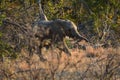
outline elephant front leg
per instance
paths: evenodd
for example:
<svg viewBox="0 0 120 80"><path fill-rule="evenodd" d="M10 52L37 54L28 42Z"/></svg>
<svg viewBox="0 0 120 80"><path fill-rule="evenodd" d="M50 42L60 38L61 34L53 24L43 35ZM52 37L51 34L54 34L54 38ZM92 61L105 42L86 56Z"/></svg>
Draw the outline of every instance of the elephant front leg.
<svg viewBox="0 0 120 80"><path fill-rule="evenodd" d="M65 37L63 40L63 48L65 49L63 49L66 54L70 56L71 56L71 52L70 52L65 40Z"/></svg>

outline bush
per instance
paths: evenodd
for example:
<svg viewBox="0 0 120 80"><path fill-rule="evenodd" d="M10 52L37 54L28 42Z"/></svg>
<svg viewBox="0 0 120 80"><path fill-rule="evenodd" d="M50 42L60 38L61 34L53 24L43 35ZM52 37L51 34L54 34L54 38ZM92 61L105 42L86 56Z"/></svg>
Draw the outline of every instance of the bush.
<svg viewBox="0 0 120 80"><path fill-rule="evenodd" d="M12 47L9 47L11 46L6 43L1 39L2 35L2 33L0 33L0 58L9 57L14 58L18 57L17 56Z"/></svg>

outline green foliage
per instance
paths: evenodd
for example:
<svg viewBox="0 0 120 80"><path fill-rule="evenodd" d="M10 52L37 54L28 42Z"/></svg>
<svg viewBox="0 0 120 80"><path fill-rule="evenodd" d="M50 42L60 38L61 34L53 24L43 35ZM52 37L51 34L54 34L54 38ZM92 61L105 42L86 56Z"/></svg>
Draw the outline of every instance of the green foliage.
<svg viewBox="0 0 120 80"><path fill-rule="evenodd" d="M2 20L7 16L4 14L0 14L0 27L2 24Z"/></svg>
<svg viewBox="0 0 120 80"><path fill-rule="evenodd" d="M95 16L91 17L94 19L95 23L95 29L96 27L99 28L104 27L102 28L106 27L102 24L105 23L106 23L107 26L111 26L111 28L116 28L114 27L119 28L120 23L119 22L120 12L119 7L120 9L120 1L116 0L109 0L109 1L107 0L103 1L105 0L93 0L95 1L86 0L86 1L88 4L90 8Z"/></svg>
<svg viewBox="0 0 120 80"><path fill-rule="evenodd" d="M1 36L2 38L2 33L0 33L0 58L7 57L16 58L17 56L17 55L14 51L12 47L9 46L11 45L9 45L3 41L2 42Z"/></svg>

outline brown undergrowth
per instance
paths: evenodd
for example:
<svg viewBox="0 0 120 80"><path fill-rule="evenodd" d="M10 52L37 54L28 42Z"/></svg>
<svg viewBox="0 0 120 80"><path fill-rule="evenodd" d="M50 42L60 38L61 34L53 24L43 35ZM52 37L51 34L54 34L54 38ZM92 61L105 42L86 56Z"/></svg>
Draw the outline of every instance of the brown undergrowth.
<svg viewBox="0 0 120 80"><path fill-rule="evenodd" d="M62 52L57 49L51 50L52 49L47 50L43 49L44 55L44 56L47 60L46 62L42 62L40 61L38 56L34 54L32 58L29 58L28 53L27 51L23 50L22 51L21 55L15 60L13 60L6 58L5 57L3 62L0 62L0 80L120 80L120 48L111 48L113 47L107 48L100 47L98 48L94 48L91 46L87 46L85 50L77 48L71 49L72 55L73 56L68 56Z"/></svg>

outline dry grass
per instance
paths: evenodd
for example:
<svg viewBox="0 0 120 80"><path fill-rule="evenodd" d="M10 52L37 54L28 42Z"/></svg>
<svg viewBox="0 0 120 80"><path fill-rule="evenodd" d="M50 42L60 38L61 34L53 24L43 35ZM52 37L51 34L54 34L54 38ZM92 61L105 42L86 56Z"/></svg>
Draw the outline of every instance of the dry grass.
<svg viewBox="0 0 120 80"><path fill-rule="evenodd" d="M23 50L21 56L15 60L11 60L6 58L5 57L4 62L0 62L0 80L120 80L120 58L120 48L115 48L117 49L111 48L105 48L107 49L100 47L95 49L90 46L88 46L87 45L86 50L84 50L76 48L75 49L71 49L72 55L73 56L68 56L62 52L62 54L58 49L50 50L43 50L44 54L44 57L48 59L46 60L48 61L44 62L39 61L39 57L36 55L35 55L31 58L30 59L26 52L27 51Z"/></svg>

